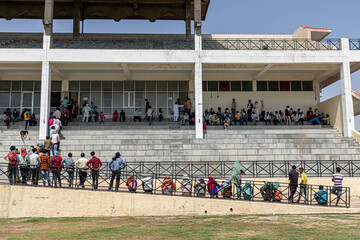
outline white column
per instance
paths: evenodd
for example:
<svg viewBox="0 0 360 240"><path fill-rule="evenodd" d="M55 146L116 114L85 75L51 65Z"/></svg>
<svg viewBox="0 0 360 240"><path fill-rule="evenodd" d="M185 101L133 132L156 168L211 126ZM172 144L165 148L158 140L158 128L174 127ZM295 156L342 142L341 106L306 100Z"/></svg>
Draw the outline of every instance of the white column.
<svg viewBox="0 0 360 240"><path fill-rule="evenodd" d="M39 139L43 141L46 137L48 133L48 128L49 128L48 124L50 108L51 94L51 65L47 58L48 50L50 47L51 37L46 35L44 35L43 40L44 41L43 48L43 60L42 64L41 83L41 89L40 114L39 135Z"/></svg>
<svg viewBox="0 0 360 240"><path fill-rule="evenodd" d="M203 112L203 107L202 84L202 69L201 56L202 46L201 23L201 0L194 0L194 29L195 27L194 34L194 42L195 46L196 58L194 70L195 100L195 109L196 121L195 126L196 134L196 138L201 139L203 138L203 118L202 120Z"/></svg>
<svg viewBox="0 0 360 240"><path fill-rule="evenodd" d="M44 140L48 133L48 124L50 107L51 95L51 65L48 59L48 52L51 46L52 37L51 39L53 27L53 20L54 0L45 0L44 13L44 18L43 22L44 26L43 47L42 65L41 82L41 89L40 112L39 135L39 140Z"/></svg>
<svg viewBox="0 0 360 240"><path fill-rule="evenodd" d="M355 130L354 118L353 103L352 99L351 76L350 64L349 61L344 61L340 66L341 93L342 104L343 124L343 133L344 137L351 137L351 133L354 128ZM341 39L341 45L342 51L349 51L349 40L347 39Z"/></svg>

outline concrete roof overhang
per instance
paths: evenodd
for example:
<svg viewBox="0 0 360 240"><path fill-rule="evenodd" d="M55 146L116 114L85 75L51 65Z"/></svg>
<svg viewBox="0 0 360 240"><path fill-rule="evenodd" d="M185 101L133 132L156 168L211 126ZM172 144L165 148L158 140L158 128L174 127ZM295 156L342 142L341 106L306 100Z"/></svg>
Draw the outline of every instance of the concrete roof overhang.
<svg viewBox="0 0 360 240"><path fill-rule="evenodd" d="M80 11L80 20L91 19L111 19L118 21L125 19L134 19L154 21L159 20L185 20L186 4L186 0L81 0ZM0 18L4 18L8 20L14 19L43 19L44 15L44 4L45 0L0 0ZM74 19L74 0L55 0L54 9L54 19ZM202 20L205 20L208 8L211 0L202 0L202 12L201 14ZM194 19L194 8L193 6L194 0L190 0L191 10L191 18Z"/></svg>
<svg viewBox="0 0 360 240"><path fill-rule="evenodd" d="M93 63L53 62L53 79L83 80L87 79L92 80L108 80L162 80L188 80L192 78L194 73L194 64L190 63ZM319 77L327 75L339 67L335 64L322 64L318 63L310 64L215 64L203 63L203 81L220 80L235 80L284 81L317 81ZM41 72L41 63L13 63L0 63L0 70L3 80L20 80L25 76L40 76Z"/></svg>
<svg viewBox="0 0 360 240"><path fill-rule="evenodd" d="M354 114L355 116L360 115L360 92L356 91L352 91L353 102L354 110Z"/></svg>

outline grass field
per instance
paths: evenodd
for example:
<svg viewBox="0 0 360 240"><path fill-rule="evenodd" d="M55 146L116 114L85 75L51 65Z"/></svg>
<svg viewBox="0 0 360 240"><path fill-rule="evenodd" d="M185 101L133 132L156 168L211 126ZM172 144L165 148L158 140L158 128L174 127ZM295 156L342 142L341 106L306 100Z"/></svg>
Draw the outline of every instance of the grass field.
<svg viewBox="0 0 360 240"><path fill-rule="evenodd" d="M285 215L263 216L256 216L193 217L157 217L135 218L128 217L114 218L72 218L50 219L0 219L0 239L6 239L115 239L360 239L360 215L330 215L320 216L316 215L292 216Z"/></svg>

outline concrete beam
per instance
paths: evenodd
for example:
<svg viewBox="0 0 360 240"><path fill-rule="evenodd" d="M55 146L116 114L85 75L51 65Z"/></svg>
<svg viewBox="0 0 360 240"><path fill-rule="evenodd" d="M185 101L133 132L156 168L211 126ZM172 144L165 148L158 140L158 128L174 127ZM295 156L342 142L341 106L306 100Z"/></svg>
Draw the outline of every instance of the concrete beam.
<svg viewBox="0 0 360 240"><path fill-rule="evenodd" d="M186 0L185 13L185 17L186 33L186 37L189 38L191 37L191 0Z"/></svg>
<svg viewBox="0 0 360 240"><path fill-rule="evenodd" d="M56 66L56 65L53 64L52 67L52 72L53 72L58 75L58 77L62 80L68 79L66 77L62 72L62 71L59 70Z"/></svg>
<svg viewBox="0 0 360 240"><path fill-rule="evenodd" d="M121 64L123 70L127 80L130 81L132 80L132 77L127 64Z"/></svg>
<svg viewBox="0 0 360 240"><path fill-rule="evenodd" d="M254 78L254 80L257 80L267 72L271 69L270 68L275 64L269 64L265 66Z"/></svg>
<svg viewBox="0 0 360 240"><path fill-rule="evenodd" d="M53 22L54 4L54 0L45 0L44 15L43 24L44 22L44 35L49 36L51 36L53 29Z"/></svg>
<svg viewBox="0 0 360 240"><path fill-rule="evenodd" d="M138 9L138 0L133 0L133 5L134 9Z"/></svg>
<svg viewBox="0 0 360 240"><path fill-rule="evenodd" d="M81 0L74 0L73 5L73 38L79 38L80 32L80 23L81 5Z"/></svg>

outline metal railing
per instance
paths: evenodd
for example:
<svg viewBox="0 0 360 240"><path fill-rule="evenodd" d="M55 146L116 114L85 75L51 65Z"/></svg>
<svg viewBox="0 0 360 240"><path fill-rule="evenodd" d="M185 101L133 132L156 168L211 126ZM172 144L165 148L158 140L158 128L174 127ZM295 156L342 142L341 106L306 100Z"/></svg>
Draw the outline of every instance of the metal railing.
<svg viewBox="0 0 360 240"><path fill-rule="evenodd" d="M260 181L248 181L243 179L239 186L231 184L224 188L223 181L225 178L216 177L221 187L217 188L218 194L211 194L207 185L199 184L199 177L205 178L205 176L194 177L190 176L186 184L182 180L183 175L176 175L166 174L171 176L174 186L173 190L169 195L179 196L220 198L237 200L274 202L285 203L295 203L299 201L300 204L313 205L321 205L330 207L335 206L350 208L350 188L344 187L334 195L332 186L323 186L322 194L319 193L320 189L320 185L307 185L303 195L299 199L300 193L300 186L296 186L296 190L292 191L294 188L290 187L288 183L279 183ZM111 189L109 189L112 172L108 168L106 163L99 171L97 184L94 180L92 170L88 170L82 185L79 170L75 169L72 174L63 169L57 172L50 167L49 176L43 174L40 166L24 166L12 165L10 168L8 164L0 163L0 183L2 183L21 184L32 186L64 187L73 189L112 190L116 188L116 179ZM126 184L129 175L134 174L136 185L136 191L139 193L144 192L154 194L164 194L163 180L164 176L162 172L156 173L150 169L147 173L138 171L129 166L121 172L118 191L125 192L130 190ZM146 177L150 177L150 188L145 188L141 181ZM59 177L55 180L57 173ZM324 195L326 191L326 200ZM10 178L2 178L5 176Z"/></svg>
<svg viewBox="0 0 360 240"><path fill-rule="evenodd" d="M77 39L61 38L53 38L52 48L59 49L149 49L184 50L190 50L194 49L194 40L185 38L81 38Z"/></svg>
<svg viewBox="0 0 360 240"><path fill-rule="evenodd" d="M349 49L352 50L360 50L360 39L349 39Z"/></svg>
<svg viewBox="0 0 360 240"><path fill-rule="evenodd" d="M203 39L203 50L341 50L340 45L340 39L326 39L322 40L300 39Z"/></svg>
<svg viewBox="0 0 360 240"><path fill-rule="evenodd" d="M0 48L43 48L43 39L42 37L38 38L32 37L27 38L13 37L0 37Z"/></svg>
<svg viewBox="0 0 360 240"><path fill-rule="evenodd" d="M332 177L332 176L338 166L342 169L341 173L346 177L360 177L360 160L348 161L310 161L242 161L241 163L245 169L245 178L287 178L292 166L294 165L298 168L302 167L306 173L308 177ZM234 162L226 161L219 161L215 162L128 162L126 167L122 172L126 175L133 173L140 175L149 175L163 177L170 175L176 177L182 177L185 173L191 177L203 177L207 178L211 176L215 178L225 179L230 177L233 170ZM0 181L7 181L7 163L0 163ZM110 170L108 167L108 163L104 162L100 172L106 174L110 174Z"/></svg>

